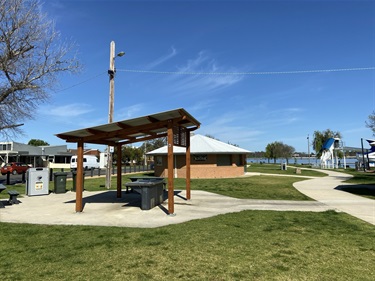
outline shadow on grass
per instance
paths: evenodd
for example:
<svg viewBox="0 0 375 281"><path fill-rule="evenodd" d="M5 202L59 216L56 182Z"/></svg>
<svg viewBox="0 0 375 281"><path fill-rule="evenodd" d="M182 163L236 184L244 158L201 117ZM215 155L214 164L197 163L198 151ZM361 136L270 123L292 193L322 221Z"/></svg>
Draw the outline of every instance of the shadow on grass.
<svg viewBox="0 0 375 281"><path fill-rule="evenodd" d="M374 199L375 199L375 185L371 184L360 184L356 185L340 185L335 188L335 189L347 192L358 195L362 196L371 197Z"/></svg>

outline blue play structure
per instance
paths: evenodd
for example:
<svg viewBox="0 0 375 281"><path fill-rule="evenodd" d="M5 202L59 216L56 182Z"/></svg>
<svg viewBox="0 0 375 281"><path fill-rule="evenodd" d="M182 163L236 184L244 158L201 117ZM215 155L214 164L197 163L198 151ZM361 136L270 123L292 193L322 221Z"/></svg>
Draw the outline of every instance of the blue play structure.
<svg viewBox="0 0 375 281"><path fill-rule="evenodd" d="M328 138L324 143L322 147L321 152L320 162L321 168L338 168L339 166L339 161L337 153L338 150L343 150L342 143L339 138ZM344 168L346 167L346 163L345 156L344 154Z"/></svg>

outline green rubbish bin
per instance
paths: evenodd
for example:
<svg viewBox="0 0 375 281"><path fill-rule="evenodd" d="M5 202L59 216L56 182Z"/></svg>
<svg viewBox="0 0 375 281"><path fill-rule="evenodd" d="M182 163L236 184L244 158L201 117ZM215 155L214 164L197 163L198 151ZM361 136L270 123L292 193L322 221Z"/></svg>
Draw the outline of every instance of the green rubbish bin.
<svg viewBox="0 0 375 281"><path fill-rule="evenodd" d="M66 183L67 173L63 172L58 172L54 173L54 193L65 193L66 191Z"/></svg>
<svg viewBox="0 0 375 281"><path fill-rule="evenodd" d="M76 181L77 171L72 171L73 182L73 186L72 191L74 191L75 193L76 189ZM85 175L83 171L82 181L82 185L84 188L84 177Z"/></svg>

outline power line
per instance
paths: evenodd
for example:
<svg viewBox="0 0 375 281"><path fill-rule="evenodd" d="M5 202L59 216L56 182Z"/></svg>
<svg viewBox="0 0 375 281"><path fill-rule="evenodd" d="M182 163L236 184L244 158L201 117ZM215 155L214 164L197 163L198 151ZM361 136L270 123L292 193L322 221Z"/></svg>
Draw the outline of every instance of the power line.
<svg viewBox="0 0 375 281"><path fill-rule="evenodd" d="M268 75L291 74L315 73L333 72L356 71L375 70L375 67L361 67L357 68L352 68L330 69L306 70L284 71L278 71L256 72L200 72L178 71L160 71L148 70L126 69L116 69L116 71L125 72L135 73L158 74L167 74L190 75Z"/></svg>
<svg viewBox="0 0 375 281"><path fill-rule="evenodd" d="M107 74L107 70L106 72L104 72L92 77L78 83L62 89L55 91L55 93L56 93L68 90L75 87L85 83L94 79L105 74Z"/></svg>
<svg viewBox="0 0 375 281"><path fill-rule="evenodd" d="M256 72L199 72L177 71L160 71L148 70L126 69L116 69L116 71L132 73L156 74L177 75L248 75L246 76L255 75L273 75L292 74L315 73L334 72L357 71L375 70L375 67L360 67L358 68L352 68L330 69L308 70L282 71L278 71ZM65 91L78 86L94 79L107 73L106 71L78 83L62 89L55 91L56 93L60 92Z"/></svg>

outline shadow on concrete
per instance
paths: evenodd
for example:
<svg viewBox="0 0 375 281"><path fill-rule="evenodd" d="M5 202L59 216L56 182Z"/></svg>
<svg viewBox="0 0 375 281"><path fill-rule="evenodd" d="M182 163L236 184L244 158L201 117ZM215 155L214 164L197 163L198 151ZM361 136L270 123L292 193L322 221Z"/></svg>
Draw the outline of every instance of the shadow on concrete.
<svg viewBox="0 0 375 281"><path fill-rule="evenodd" d="M121 198L117 198L117 191L115 190L108 190L110 191L100 192L102 193L86 196L85 192L83 193L83 197L82 201L83 207L84 208L86 203L105 203L109 204L112 203L124 203L123 207L129 206L140 207L141 205L141 198L140 194L133 192L126 193L126 191L122 191L121 196ZM74 203L77 201L75 200L70 200L63 203Z"/></svg>
<svg viewBox="0 0 375 281"><path fill-rule="evenodd" d="M108 203L106 204L115 203L123 203L123 207L141 207L141 195L136 192L130 192L122 191L121 198L117 198L117 190L108 190L97 194L86 196L85 191L83 194L82 204L84 209L86 203ZM186 201L188 199L178 194L182 191L174 191L174 195ZM164 201L168 199L168 192L164 190L163 197ZM162 210L168 214L168 210L167 210L161 205L157 206ZM75 203L76 200L65 201L64 203Z"/></svg>

